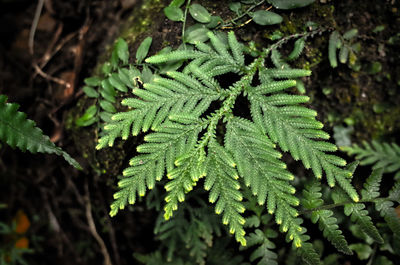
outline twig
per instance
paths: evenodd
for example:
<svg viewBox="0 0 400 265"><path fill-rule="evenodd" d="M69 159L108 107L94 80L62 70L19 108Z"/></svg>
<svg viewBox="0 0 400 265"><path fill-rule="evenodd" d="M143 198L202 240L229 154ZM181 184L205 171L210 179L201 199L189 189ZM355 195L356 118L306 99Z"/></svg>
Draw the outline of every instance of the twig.
<svg viewBox="0 0 400 265"><path fill-rule="evenodd" d="M85 198L84 196L85 201L86 211L86 215L89 226L90 231L92 235L96 240L100 246L104 259L104 265L112 265L109 253L103 240L98 233L93 219L91 207L90 197L88 185L87 180L86 181L84 186L85 190Z"/></svg>
<svg viewBox="0 0 400 265"><path fill-rule="evenodd" d="M66 87L69 88L71 87L71 84L62 79L55 77L49 75L44 72L43 71L34 61L32 65L33 66L37 73L44 78Z"/></svg>
<svg viewBox="0 0 400 265"><path fill-rule="evenodd" d="M36 30L39 20L41 13L43 8L44 0L39 0L38 5L37 5L33 21L31 26L28 43L30 54L33 55L34 53L34 38Z"/></svg>
<svg viewBox="0 0 400 265"><path fill-rule="evenodd" d="M351 201L349 201L338 203L324 205L310 209L304 210L299 212L300 215L306 213L310 213L314 211L325 210L333 209L334 208L344 206L347 204L351 204L356 203L354 204L361 203L372 203L378 201L376 200L380 200L391 201L390 198L384 198L380 197L378 198L361 200L357 202Z"/></svg>

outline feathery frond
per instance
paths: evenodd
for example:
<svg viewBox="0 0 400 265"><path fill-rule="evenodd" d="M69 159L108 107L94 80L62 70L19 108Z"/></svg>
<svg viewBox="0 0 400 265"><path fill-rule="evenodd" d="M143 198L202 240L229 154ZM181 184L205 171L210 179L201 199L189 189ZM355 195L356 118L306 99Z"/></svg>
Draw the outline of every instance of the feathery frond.
<svg viewBox="0 0 400 265"><path fill-rule="evenodd" d="M350 155L355 155L356 159L360 160L361 165L373 165L373 169L384 168L384 172L397 172L396 176L400 176L400 148L397 144L393 143L380 143L373 140L371 144L367 142L363 142L363 146L355 144L353 146L345 147L341 147L342 150L346 152Z"/></svg>
<svg viewBox="0 0 400 265"><path fill-rule="evenodd" d="M43 134L42 130L36 126L35 122L27 118L25 113L18 111L19 105L14 103L7 103L7 97L3 95L0 95L0 140L3 141L13 148L16 147L23 151L29 150L32 154L37 152L54 154L61 156L71 165L78 169L82 169L77 161L76 161L67 153L50 141L49 137Z"/></svg>
<svg viewBox="0 0 400 265"><path fill-rule="evenodd" d="M337 224L337 219L333 216L333 212L330 210L318 210L313 209L323 205L321 188L318 182L313 182L307 186L303 191L304 198L301 203L308 210L312 210L311 217L311 221L314 223L319 223L319 228L323 233L324 237L326 237L337 249L343 253L350 255L353 254L349 246Z"/></svg>

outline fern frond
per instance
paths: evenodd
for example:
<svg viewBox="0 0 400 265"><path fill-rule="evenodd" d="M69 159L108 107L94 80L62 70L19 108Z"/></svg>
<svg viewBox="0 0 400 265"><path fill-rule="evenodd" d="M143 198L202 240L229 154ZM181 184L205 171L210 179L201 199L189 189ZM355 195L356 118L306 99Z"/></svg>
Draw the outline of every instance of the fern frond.
<svg viewBox="0 0 400 265"><path fill-rule="evenodd" d="M121 137L126 140L130 134L137 135L140 131L157 130L164 121L171 115L184 112L189 113L198 117L207 109L211 102L219 98L220 94L216 90L204 85L197 79L179 72L170 72L166 74L173 79L158 77L154 78L153 82L144 84L144 89L135 88L132 93L140 98L130 98L122 100L122 105L126 106L132 110L115 114L112 118L113 122L105 126L106 134L100 138L99 143L96 148L99 149L108 145L112 146L117 137Z"/></svg>
<svg viewBox="0 0 400 265"><path fill-rule="evenodd" d="M177 50L172 52L159 54L152 56L146 59L145 62L154 64L158 64L167 62L183 60L199 58L199 57L208 56L206 53L192 50Z"/></svg>
<svg viewBox="0 0 400 265"><path fill-rule="evenodd" d="M388 226L392 231L396 240L400 240L400 219L392 201L389 201L382 199L380 200L379 200L375 203L376 209L384 219Z"/></svg>
<svg viewBox="0 0 400 265"><path fill-rule="evenodd" d="M348 244L337 224L337 219L333 216L333 212L330 210L312 210L315 208L322 206L323 204L321 189L320 184L316 182L312 182L311 184L307 185L303 192L304 199L302 201L302 205L307 209L312 211L311 216L311 221L314 223L319 223L319 229L323 232L323 236L327 238L335 247L337 249L343 253L350 255L352 254L352 252L348 245Z"/></svg>
<svg viewBox="0 0 400 265"><path fill-rule="evenodd" d="M278 143L283 151L289 151L295 160L301 160L307 169L311 168L314 174L317 178L321 178L324 170L330 186L334 186L336 181L340 184L354 201L358 201L358 194L354 188L347 179L348 173L340 167L346 166L346 161L338 157L327 153L336 151L337 147L330 143L323 141L316 141L315 134L322 135L321 139L325 138L322 129L322 123L315 120L316 112L306 110L297 104L307 102L309 98L304 96L291 95L279 92L290 82L282 83L283 81L274 85L275 81L269 77L270 83L260 85L252 90L248 90L248 95L251 105L251 113L254 121L271 139L274 143ZM258 91L271 87L266 95L260 95ZM313 132L312 137L309 132ZM294 70L285 70L287 72Z"/></svg>
<svg viewBox="0 0 400 265"><path fill-rule="evenodd" d="M384 168L379 168L381 169L374 170L371 174L367 179L361 192L362 198L370 200L379 197L380 193L379 191L380 187L380 183L382 179L383 169Z"/></svg>
<svg viewBox="0 0 400 265"><path fill-rule="evenodd" d="M166 204L164 208L164 218L167 220L171 218L173 214L178 208L178 202L183 202L185 199L185 193L190 192L197 183L198 180L206 175L205 168L202 157L204 149L199 148L189 151L175 160L175 164L177 167L168 172L167 176L170 180L165 186L167 193L165 200Z"/></svg>
<svg viewBox="0 0 400 265"><path fill-rule="evenodd" d="M241 247L241 249L246 249L254 246L259 245L256 250L254 250L250 256L250 261L253 262L259 259L256 265L277 265L278 263L277 261L278 255L273 251L276 247L274 243L269 238L274 238L278 235L274 230L268 229L264 232L259 229L255 229L254 233L249 234L249 236L246 236L246 240L248 243L246 247Z"/></svg>
<svg viewBox="0 0 400 265"><path fill-rule="evenodd" d="M389 193L389 197L388 198L392 200L398 202L396 203L400 203L400 180L397 180L393 186Z"/></svg>
<svg viewBox="0 0 400 265"><path fill-rule="evenodd" d="M375 205L376 209L384 219L390 228L393 232L395 237L399 240L400 238L400 220L396 211L394 207L394 203L393 202L386 199L375 199ZM383 172L384 172L384 168L380 168L373 171L364 184L364 188L361 192L363 199L370 199L368 200L379 198L380 194L379 190ZM392 189L389 193L388 199L397 201L393 196L397 188L398 190L398 185L395 184Z"/></svg>
<svg viewBox="0 0 400 265"><path fill-rule="evenodd" d="M180 143L187 144L186 149L194 148L193 138L197 139L197 136L201 129L201 125L197 124L187 125L184 126L178 123L169 122L162 125L159 131L148 135L144 139L147 143L138 146L137 150L140 154L130 160L130 166L123 171L124 178L118 182L120 190L113 195L115 200L112 204L110 214L112 216L116 215L119 209L123 209L128 204L134 204L136 200L136 193L140 196L144 196L147 189L152 189L157 181L162 179L165 173L166 168L168 172L173 170L176 157L186 150L184 149L179 150L176 146Z"/></svg>
<svg viewBox="0 0 400 265"><path fill-rule="evenodd" d="M355 155L356 159L360 160L361 165L373 165L373 169L384 168L384 172L397 172L400 168L400 148L397 144L393 143L380 143L376 141L372 141L370 145L368 142L363 142L363 147L356 144L352 146L346 147L341 147L341 150L345 151L350 155Z"/></svg>
<svg viewBox="0 0 400 265"><path fill-rule="evenodd" d="M294 47L290 54L288 55L287 60L291 61L297 59L303 51L305 46L305 42L304 38L300 38L296 40L294 44Z"/></svg>
<svg viewBox="0 0 400 265"><path fill-rule="evenodd" d="M3 95L0 95L0 140L3 141L13 148L16 147L23 151L29 150L32 154L39 152L44 153L55 154L63 157L69 164L78 169L82 169L77 161L76 161L67 153L50 141L49 137L43 134L42 130L36 126L35 122L27 118L25 113L18 111L19 105L14 103L7 103L7 97Z"/></svg>
<svg viewBox="0 0 400 265"><path fill-rule="evenodd" d="M192 257L197 264L205 264L205 259L207 254L207 250L213 245L213 236L220 233L220 223L217 217L210 209L207 205L202 205L201 207L197 208L190 206L181 207L176 213L173 219L166 222L161 214L158 216L154 232L157 236L157 239L161 240L162 244L167 250L167 260L171 262L179 251L181 251L178 247L184 244L190 254L188 256ZM193 195L192 198L197 199Z"/></svg>
<svg viewBox="0 0 400 265"><path fill-rule="evenodd" d="M354 222L358 224L363 232L369 236L375 241L380 244L384 243L382 237L373 223L370 216L368 215L368 211L364 208L366 208L365 204L361 203L350 203L344 205L344 212L346 216L350 216L352 222ZM339 190L335 190L335 192L333 195L333 199L335 203L340 203L344 202L348 200L348 196L343 192Z"/></svg>
<svg viewBox="0 0 400 265"><path fill-rule="evenodd" d="M229 72L237 72L242 71L244 64L243 45L238 42L233 32L228 33L228 45L225 45L220 38L211 32L207 32L210 39L211 45L199 42L194 44L197 50L179 50L166 54L161 54L150 57L145 60L148 63L152 63L156 64L180 60L184 60L188 59L193 60L189 65L200 67L201 71L208 74L210 76L220 75ZM186 74L190 71L190 67L186 67L184 71ZM199 66L204 63L204 67Z"/></svg>
<svg viewBox="0 0 400 265"><path fill-rule="evenodd" d="M239 177L233 159L227 151L216 142L213 139L208 146L207 168L206 179L204 185L205 190L210 191L209 200L212 203L216 203L215 210L216 214L222 214L223 223L230 226L230 233L234 234L237 241L246 246L245 233L243 228L245 220L241 215L245 209L241 202L243 198L239 190L240 186L238 179Z"/></svg>
<svg viewBox="0 0 400 265"><path fill-rule="evenodd" d="M228 121L225 141L227 149L232 152L236 162L237 160L239 174L243 177L245 184L249 186L254 196L257 196L258 204L263 204L267 201L268 212L271 214L275 213L275 217L276 223L280 225L283 232L287 232L289 237L297 247L301 246L302 242L300 237L302 228L298 224L296 218L298 214L296 209L292 206L299 206L299 201L293 194L296 190L290 185L289 180L293 180L295 177L286 170L286 165L279 160L281 154L273 148L274 146L262 130L253 123L247 120L239 118L233 118Z"/></svg>
<svg viewBox="0 0 400 265"><path fill-rule="evenodd" d="M298 255L300 255L304 263L310 265L320 265L322 264L318 253L316 251L312 243L306 242L303 247L297 249Z"/></svg>

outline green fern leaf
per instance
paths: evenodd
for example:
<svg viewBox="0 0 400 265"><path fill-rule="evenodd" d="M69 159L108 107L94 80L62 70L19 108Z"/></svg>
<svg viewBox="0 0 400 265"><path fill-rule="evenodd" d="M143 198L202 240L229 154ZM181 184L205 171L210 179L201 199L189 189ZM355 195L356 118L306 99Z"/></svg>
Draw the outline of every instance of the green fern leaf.
<svg viewBox="0 0 400 265"><path fill-rule="evenodd" d="M240 187L238 180L239 177L235 168L235 164L233 159L224 148L214 141L211 141L208 146L209 154L207 161L207 170L205 184L204 183L205 189L210 191L209 200L212 203L216 203L215 210L217 214L223 214L223 223L230 226L230 233L235 234L236 240L243 245L246 245L245 234L243 227L245 223L245 219L241 215L245 209L241 202L243 198L241 194L238 190Z"/></svg>
<svg viewBox="0 0 400 265"><path fill-rule="evenodd" d="M300 255L304 263L310 265L320 265L322 264L318 254L315 250L312 244L307 242L308 243L305 243L303 247L302 247L297 250L299 255Z"/></svg>
<svg viewBox="0 0 400 265"><path fill-rule="evenodd" d="M304 199L302 201L302 205L307 209L312 211L311 217L312 223L319 223L319 228L323 233L324 237L326 237L337 249L343 253L350 255L353 254L349 246L337 224L337 219L333 216L333 212L330 210L312 210L315 208L322 206L323 204L321 188L318 182L314 182L308 185L307 185L303 192Z"/></svg>
<svg viewBox="0 0 400 265"><path fill-rule="evenodd" d="M354 222L358 224L363 232L369 236L375 241L380 244L384 242L382 237L373 223L370 216L369 216L365 206L363 203L349 203L344 205L344 212L346 216L350 216L352 222ZM335 203L342 203L348 201L348 196L340 190L335 190L335 193L333 195L333 199Z"/></svg>
<svg viewBox="0 0 400 265"><path fill-rule="evenodd" d="M238 118L233 118L228 121L225 141L227 149L233 153L234 157L238 164L238 169L239 173L244 179L245 184L252 190L253 195L257 196L259 204L264 204L268 198L267 204L268 212L271 214L275 213L275 221L280 225L283 232L287 232L291 240L294 240L294 244L299 247L302 243L300 236L301 227L296 223L297 211L292 207L300 205L298 199L292 195L296 190L287 182L294 179L293 175L286 171L286 165L277 159L281 157L281 154L273 149L274 145L262 131L254 124L247 120Z"/></svg>
<svg viewBox="0 0 400 265"><path fill-rule="evenodd" d="M381 179L382 179L383 170L382 168L380 169L374 170L371 174L367 179L364 185L364 189L361 192L363 200L364 199L370 200L379 197L380 193L379 191Z"/></svg>
<svg viewBox="0 0 400 265"><path fill-rule="evenodd" d="M321 129L323 124L315 120L316 112L306 109L297 104L306 102L310 99L305 96L290 95L280 92L286 87L291 85L289 81L285 83L280 80L278 84L273 85L276 81L272 80L277 76L285 78L288 76L294 76L307 73L293 69L293 70L280 70L280 74L272 73L265 71L264 73L268 77L260 77L260 81L267 80L271 81L266 84L262 84L256 88L247 90L249 99L251 104L251 113L253 119L268 135L274 143L278 143L283 151L289 151L295 160L301 160L306 168L311 168L317 178L321 178L324 170L330 186L334 186L336 180L342 188L344 188L351 198L355 201L359 200L357 192L350 183L347 178L350 174L341 168L346 165L346 161L336 156L326 153L336 151L337 147L330 143L323 141L316 141L315 138L326 139L326 135Z"/></svg>
<svg viewBox="0 0 400 265"><path fill-rule="evenodd" d="M257 228L254 233L248 234L250 235L245 238L248 243L246 247L241 247L241 249L246 249L256 245L259 245L257 249L253 251L250 257L250 261L253 262L258 259L257 265L276 265L278 264L277 260L278 256L275 252L271 251L276 248L275 244L269 238L274 238L278 235L274 230L268 229L264 232Z"/></svg>
<svg viewBox="0 0 400 265"><path fill-rule="evenodd" d="M165 169L172 171L176 157L185 152L185 149L178 150L175 146L181 143L187 143L186 148L191 149L195 143L192 139L197 139L197 136L201 129L201 125L197 124L186 126L176 123L169 122L160 127L159 131L148 135L144 138L147 143L138 146L137 151L142 154L135 157L130 160L130 166L123 171L124 178L118 182L120 190L113 195L115 200L112 204L110 214L112 216L116 215L119 209L123 209L128 204L134 204L136 200L136 193L140 196L144 196L147 189L152 189L157 181L161 180L165 173Z"/></svg>
<svg viewBox="0 0 400 265"><path fill-rule="evenodd" d="M26 118L26 114L18 111L19 105L14 103L6 103L7 97L3 95L0 95L0 140L3 141L13 148L17 147L23 151L29 150L32 154L37 152L55 154L61 156L71 165L78 169L82 169L78 162L60 148L50 141L49 137L43 134L42 130L37 127L36 126L35 122Z"/></svg>
<svg viewBox="0 0 400 265"><path fill-rule="evenodd" d="M375 203L376 209L384 219L387 224L392 231L396 240L400 240L400 219L392 201L387 201L383 199L379 200Z"/></svg>
<svg viewBox="0 0 400 265"><path fill-rule="evenodd" d="M122 105L126 106L132 110L115 114L112 118L114 122L105 126L107 133L99 140L98 149L105 147L107 145L112 146L117 137L121 137L126 140L130 134L137 135L140 131L157 130L162 123L171 115L178 113L190 113L193 115L199 116L207 109L211 102L219 98L220 94L215 90L204 85L196 79L178 72L169 72L168 75L174 79L155 77L152 83L144 84L144 89L135 88L132 93L140 98L130 98L122 100Z"/></svg>
<svg viewBox="0 0 400 265"><path fill-rule="evenodd" d="M303 51L305 46L305 42L304 38L300 38L296 40L294 44L294 47L290 54L288 55L287 60L291 61L297 59Z"/></svg>
<svg viewBox="0 0 400 265"><path fill-rule="evenodd" d="M139 155L131 159L131 166L124 170L125 178L120 181L120 190L115 195L115 201L112 205L111 216L128 203L134 203L137 195L141 196L166 174L170 181L164 186L167 191L164 218L169 219L178 208L178 203L183 201L201 178L205 177L205 189L209 191L209 201L215 204L215 211L221 214L223 223L229 226L229 230L242 245L246 244L244 228L245 219L241 215L245 208L241 202L243 193L240 189L241 182L247 185L259 204L266 204L269 214L274 214L275 220L280 227L280 231L285 232L287 241L292 241L295 248L305 246L308 251L301 256L313 264L319 263L318 255L309 243L296 208L300 201L294 194L296 190L290 182L295 178L286 168L286 164L280 161L281 153L275 149L277 143L283 151L289 151L295 160L299 160L319 178L325 173L329 184L333 186L336 182L357 202L358 196L349 179L351 172L343 167L347 162L331 153L336 151L336 146L325 141L330 136L321 130L322 124L315 120L316 112L300 105L309 101L309 97L289 94L285 90L298 84L295 79L310 75L311 71L300 69L266 69L264 65L264 55L254 59L250 64L245 65L242 46L231 32L227 35L208 33L209 43L195 43L193 50L181 50L152 56L145 61L156 64L173 62L177 60L187 60L182 71L172 71L154 78L140 88L133 88L133 97L124 99L122 103L129 110L113 115L113 122L105 125L105 133L100 139L97 148L102 148L113 143L118 136L125 139L130 135L136 135L140 132L155 131L145 136L145 143L137 148ZM236 99L243 94L250 102L251 120L235 117L234 110ZM226 73L238 75L240 80L224 88L217 77ZM329 215L321 215L329 231L336 231L335 223ZM217 137L222 129L224 136L224 145L219 142L221 137ZM274 54L277 64L280 55L276 50ZM332 237L341 237L337 232L331 232ZM258 80L254 80L258 74L260 83L253 86ZM215 104L209 109L213 100L220 104Z"/></svg>
<svg viewBox="0 0 400 265"><path fill-rule="evenodd" d="M384 168L384 172L397 172L400 168L400 148L397 144L393 143L392 144L386 143L380 143L376 141L372 141L372 143L363 142L363 146L355 145L348 147L341 147L342 150L346 152L350 155L355 155L356 159L360 160L361 165L373 165L373 169Z"/></svg>

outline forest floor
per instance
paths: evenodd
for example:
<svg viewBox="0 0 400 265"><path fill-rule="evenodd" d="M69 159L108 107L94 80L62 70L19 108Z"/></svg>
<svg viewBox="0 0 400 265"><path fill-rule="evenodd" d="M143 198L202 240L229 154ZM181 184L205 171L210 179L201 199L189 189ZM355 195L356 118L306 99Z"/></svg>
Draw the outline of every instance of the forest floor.
<svg viewBox="0 0 400 265"><path fill-rule="evenodd" d="M8 101L20 104L20 110L24 112L56 143L84 165L85 170L81 172L70 168L60 157L38 154L24 153L2 145L0 149L0 203L8 206L0 211L0 222L9 224L19 216L24 215L29 226L22 236L29 238L29 247L35 251L25 257L29 264L101 264L107 256L111 257L112 265L135 264L132 252L148 253L156 249L157 244L153 236L153 228L157 213L145 209L144 202L135 206L136 215L121 214L111 220L108 214L116 177L94 173L77 146L78 142L71 137L67 125L71 110L83 96L81 89L84 78L89 76L98 62L99 55L104 54L119 34L120 26L130 15L135 5L142 4L137 0L104 1L100 0L46 0L41 11L37 11L40 1L20 0L0 0L0 94L8 95ZM314 78L306 83L307 93L312 99L311 105L316 109L329 132L351 130L348 136L338 136L340 140L354 140L381 139L400 142L400 64L399 1L330 1L329 5L334 6L334 20L330 24L344 31L357 27L359 34L357 39L361 44L361 49L357 57L361 68L356 72L344 64L333 70L329 65L327 49L329 34L325 33L323 41L312 41L313 47L306 49L304 60L310 62ZM36 14L39 19L36 28L31 28ZM242 28L243 32L249 30L253 32L258 28ZM0 244L14 239L0 239ZM286 16L291 19L291 13L287 11ZM294 173L302 174L297 168Z"/></svg>

